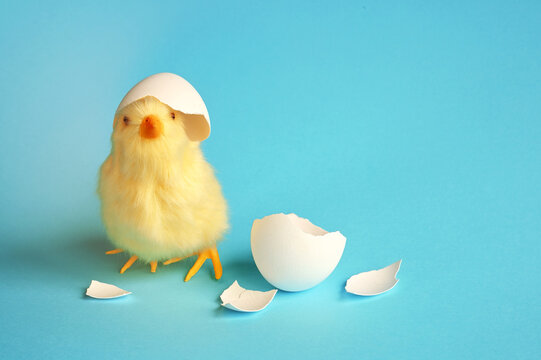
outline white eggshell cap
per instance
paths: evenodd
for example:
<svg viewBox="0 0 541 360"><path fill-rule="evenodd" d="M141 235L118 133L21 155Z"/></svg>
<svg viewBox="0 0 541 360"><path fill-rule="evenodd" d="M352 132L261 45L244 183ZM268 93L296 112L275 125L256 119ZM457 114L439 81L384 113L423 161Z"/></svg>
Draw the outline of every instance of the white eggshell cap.
<svg viewBox="0 0 541 360"><path fill-rule="evenodd" d="M159 73L150 76L137 83L125 96L120 103L116 112L118 113L121 109L135 101L147 96L152 96L174 109L187 114L196 114L204 116L210 129L210 120L208 112L204 102L199 94L191 84L183 78L173 73Z"/></svg>

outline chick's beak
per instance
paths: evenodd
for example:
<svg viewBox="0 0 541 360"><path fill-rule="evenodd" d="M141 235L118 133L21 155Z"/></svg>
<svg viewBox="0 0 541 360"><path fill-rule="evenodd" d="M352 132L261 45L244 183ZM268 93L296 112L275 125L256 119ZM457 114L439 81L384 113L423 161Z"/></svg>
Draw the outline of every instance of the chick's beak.
<svg viewBox="0 0 541 360"><path fill-rule="evenodd" d="M163 132L163 124L156 115L149 115L145 117L140 125L140 137L148 139L153 139L159 137Z"/></svg>

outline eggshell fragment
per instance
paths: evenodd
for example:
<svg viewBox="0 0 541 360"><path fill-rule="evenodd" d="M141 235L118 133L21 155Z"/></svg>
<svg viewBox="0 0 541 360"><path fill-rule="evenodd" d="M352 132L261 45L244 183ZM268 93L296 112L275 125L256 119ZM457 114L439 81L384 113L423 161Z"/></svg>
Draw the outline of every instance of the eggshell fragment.
<svg viewBox="0 0 541 360"><path fill-rule="evenodd" d="M233 284L222 293L220 297L222 301L221 305L232 310L243 312L256 312L265 308L273 299L277 291L276 289L265 292L248 290L241 287L235 279Z"/></svg>
<svg viewBox="0 0 541 360"><path fill-rule="evenodd" d="M284 291L302 291L314 287L328 277L338 264L344 250L346 239L340 232L328 232L293 213L287 215L282 213L267 216L261 219L256 219L253 224L251 234L251 246L254 260L259 270L265 279L274 286Z"/></svg>
<svg viewBox="0 0 541 360"><path fill-rule="evenodd" d="M378 270L374 270L360 273L349 278L347 281L345 288L347 292L358 295L369 296L377 295L385 292L393 288L399 280L395 277L399 270L402 260L400 260L388 266Z"/></svg>
<svg viewBox="0 0 541 360"><path fill-rule="evenodd" d="M169 73L159 73L150 76L137 83L125 96L120 103L117 109L117 113L123 108L133 102L147 96L153 96L163 103L171 107L172 109L180 111L186 114L196 114L204 116L206 123L197 126L204 127L199 131L206 134L205 139L210 133L210 120L208 112L204 102L199 94L191 84L183 78L175 74Z"/></svg>
<svg viewBox="0 0 541 360"><path fill-rule="evenodd" d="M98 299L109 299L121 297L127 295L132 293L122 289L121 289L116 286L110 284L104 283L94 280L92 280L90 285L86 292L86 295Z"/></svg>

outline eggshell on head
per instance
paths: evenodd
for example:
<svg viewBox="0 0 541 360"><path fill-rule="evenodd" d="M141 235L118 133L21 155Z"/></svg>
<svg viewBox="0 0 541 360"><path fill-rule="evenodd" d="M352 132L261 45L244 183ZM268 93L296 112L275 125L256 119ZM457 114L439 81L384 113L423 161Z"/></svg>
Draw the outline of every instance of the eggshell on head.
<svg viewBox="0 0 541 360"><path fill-rule="evenodd" d="M210 120L208 112L204 102L199 94L191 84L183 78L175 74L169 73L160 73L149 76L138 83L124 96L117 109L117 113L128 105L138 100L147 96L153 96L163 103L175 110L180 111L186 114L201 115L205 118L206 122L204 132L207 138L210 133Z"/></svg>
<svg viewBox="0 0 541 360"><path fill-rule="evenodd" d="M346 239L340 232L328 232L317 226L312 224L309 220L301 218L294 214L274 214L254 221L251 233L251 245L253 257L257 267L265 279L274 286L284 291L301 291L314 287L328 277L338 264L344 250Z"/></svg>

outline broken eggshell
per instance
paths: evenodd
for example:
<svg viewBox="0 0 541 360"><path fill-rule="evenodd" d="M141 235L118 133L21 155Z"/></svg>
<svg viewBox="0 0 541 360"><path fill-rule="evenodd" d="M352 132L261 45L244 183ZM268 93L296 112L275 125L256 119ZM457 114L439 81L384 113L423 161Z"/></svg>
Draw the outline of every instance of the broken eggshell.
<svg viewBox="0 0 541 360"><path fill-rule="evenodd" d="M267 216L261 219L256 219L253 224L251 234L251 249L257 267L265 279L274 286L284 291L302 291L314 287L328 277L338 264L344 250L346 239L340 232L328 232L313 224L309 220L299 217L295 214L285 214L281 213Z"/></svg>
<svg viewBox="0 0 541 360"><path fill-rule="evenodd" d="M265 292L259 291L247 290L241 287L235 279L233 284L222 293L220 297L222 301L221 305L232 310L243 312L256 312L264 309L273 299L278 290L276 289Z"/></svg>
<svg viewBox="0 0 541 360"><path fill-rule="evenodd" d="M377 295L385 292L393 288L399 280L395 277L399 270L402 260L400 260L388 266L378 270L374 270L360 273L349 278L347 281L345 289L348 292L356 295L369 296Z"/></svg>
<svg viewBox="0 0 541 360"><path fill-rule="evenodd" d="M116 298L127 295L132 293L111 284L104 283L94 280L92 280L88 289L87 287L86 295L97 299L111 299Z"/></svg>
<svg viewBox="0 0 541 360"><path fill-rule="evenodd" d="M133 87L129 91L122 100L117 109L116 113L128 105L138 100L147 96L151 96L175 110L180 111L186 114L201 115L205 119L197 118L193 118L191 126L198 129L193 131L197 133L200 141L205 140L210 134L210 120L208 112L204 102L199 94L193 86L185 79L173 73L157 73L142 80Z"/></svg>

